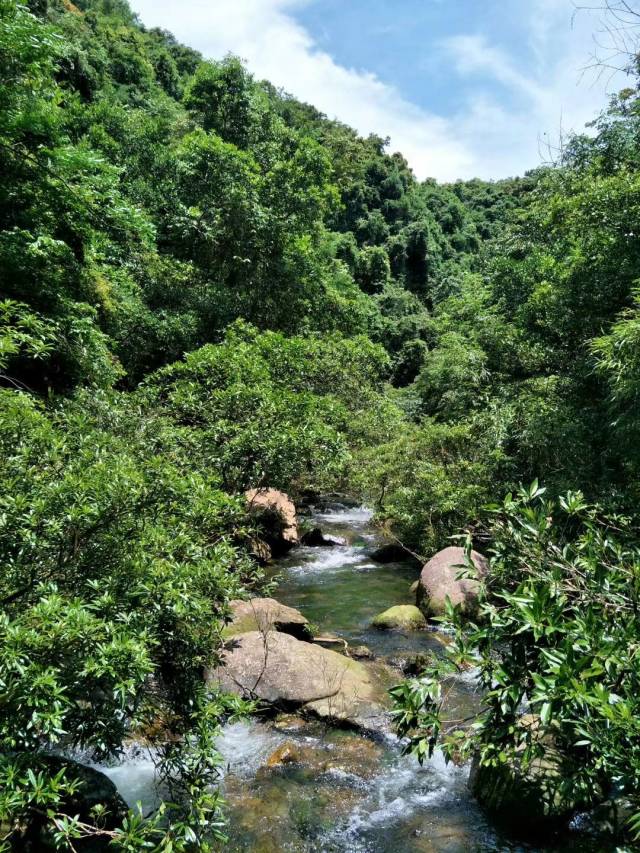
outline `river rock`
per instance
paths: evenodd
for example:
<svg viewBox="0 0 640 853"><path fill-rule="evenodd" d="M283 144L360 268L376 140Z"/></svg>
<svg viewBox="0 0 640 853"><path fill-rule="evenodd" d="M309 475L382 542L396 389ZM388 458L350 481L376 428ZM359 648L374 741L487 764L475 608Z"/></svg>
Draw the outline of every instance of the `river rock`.
<svg viewBox="0 0 640 853"><path fill-rule="evenodd" d="M410 677L414 677L420 675L426 668L434 663L434 656L424 653L417 653L407 657L402 664L401 668L404 674Z"/></svg>
<svg viewBox="0 0 640 853"><path fill-rule="evenodd" d="M248 539L247 545L249 553L260 565L265 565L271 561L272 557L272 551L270 546L264 541L258 537L253 536Z"/></svg>
<svg viewBox="0 0 640 853"><path fill-rule="evenodd" d="M114 783L103 773L96 769L82 764L69 758L54 756L48 756L43 759L51 771L55 773L64 768L66 778L79 780L80 784L78 791L65 800L63 810L65 814L74 815L79 815L82 820L90 821L90 813L95 805L104 805L109 812L110 816L108 820L111 826L116 825L128 810Z"/></svg>
<svg viewBox="0 0 640 853"><path fill-rule="evenodd" d="M387 543L376 549L370 556L371 560L383 564L387 564L395 562L415 562L416 558L407 550L401 545L397 543Z"/></svg>
<svg viewBox="0 0 640 853"><path fill-rule="evenodd" d="M633 849L632 829L630 821L635 811L633 804L629 799L613 797L597 804L594 809L582 813L578 816L580 832L601 843L602 849L621 849Z"/></svg>
<svg viewBox="0 0 640 853"><path fill-rule="evenodd" d="M343 637L339 637L338 635L329 633L314 637L313 642L321 646L330 648L342 654L347 654L348 648L348 642Z"/></svg>
<svg viewBox="0 0 640 853"><path fill-rule="evenodd" d="M115 785L106 775L94 768L87 766L67 757L47 755L40 758L41 763L46 766L48 774L53 775L64 769L66 780L77 780L79 784L78 790L72 794L67 795L57 807L60 813L69 817L78 817L82 822L93 824L95 820L91 810L97 806L104 806L106 811L99 821L102 829L111 830L120 826L128 811L127 805L119 794ZM50 836L44 827L44 820L34 814L31 820L25 821L19 832L13 835L14 849L32 853L53 849ZM106 836L75 841L76 850L94 853L105 851L109 848L109 840Z"/></svg>
<svg viewBox="0 0 640 853"><path fill-rule="evenodd" d="M295 506L291 500L284 492L275 489L263 488L250 490L245 493L245 498L249 506L250 511L259 518L262 531L262 536L269 546L274 555L285 553L299 543L299 536Z"/></svg>
<svg viewBox="0 0 640 853"><path fill-rule="evenodd" d="M424 566L421 573L417 595L419 605L429 616L440 616L446 612L446 602L447 596L453 605L461 605L462 612L472 617L477 610L480 585L476 579L457 579L465 564L465 550L461 547L450 546L440 551ZM488 571L488 560L476 551L471 551L471 557L480 577L484 577Z"/></svg>
<svg viewBox="0 0 640 853"><path fill-rule="evenodd" d="M338 493L330 493L316 501L315 508L323 512L339 512L348 509L353 509L361 507L361 501L352 497Z"/></svg>
<svg viewBox="0 0 640 853"><path fill-rule="evenodd" d="M300 750L295 744L290 741L286 741L282 744L269 756L266 763L268 767L275 767L289 764L300 763L302 758Z"/></svg>
<svg viewBox="0 0 640 853"><path fill-rule="evenodd" d="M544 747L544 755L534 759L525 769L518 756L498 766L481 766L477 755L473 760L468 783L474 794L485 809L516 830L538 832L546 827L566 821L575 811L591 805L599 799L598 792L592 792L593 798L591 802L569 795L563 788L562 782L572 771L567 758L556 748L553 737L548 734L536 736L539 719L533 715L523 715L518 725L532 727L534 742L537 736Z"/></svg>
<svg viewBox="0 0 640 853"><path fill-rule="evenodd" d="M224 652L221 665L206 673L207 683L219 685L223 690L289 710L296 708L308 714L332 721L349 724L367 731L378 731L386 725L384 706L387 701L385 689L376 675L363 664L320 646L298 640L288 634L277 632L264 633L253 631L236 636Z"/></svg>
<svg viewBox="0 0 640 853"><path fill-rule="evenodd" d="M278 715L273 724L273 728L277 731L287 733L293 732L298 733L305 730L309 725L309 721L296 714L283 713Z"/></svg>
<svg viewBox="0 0 640 853"><path fill-rule="evenodd" d="M373 627L382 630L396 630L413 631L427 628L427 622L422 612L414 605L398 605L392 607L375 617L372 623Z"/></svg>
<svg viewBox="0 0 640 853"><path fill-rule="evenodd" d="M373 660L375 656L371 650L365 645L360 645L349 649L349 653L351 657L357 660Z"/></svg>
<svg viewBox="0 0 640 853"><path fill-rule="evenodd" d="M302 535L301 544L310 547L329 547L342 546L346 545L346 539L340 537L324 534L320 527L316 527Z"/></svg>
<svg viewBox="0 0 640 853"><path fill-rule="evenodd" d="M232 600L229 605L232 613L232 620L223 631L223 637L229 638L252 631L259 631L263 633L270 631L278 631L289 634L301 640L311 641L313 637L307 619L296 609L286 606L271 598L255 598L250 600Z"/></svg>

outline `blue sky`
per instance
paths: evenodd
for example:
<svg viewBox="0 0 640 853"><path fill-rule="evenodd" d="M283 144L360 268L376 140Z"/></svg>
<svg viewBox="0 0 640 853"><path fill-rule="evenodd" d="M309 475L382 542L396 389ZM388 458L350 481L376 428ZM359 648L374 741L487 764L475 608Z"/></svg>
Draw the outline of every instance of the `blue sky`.
<svg viewBox="0 0 640 853"><path fill-rule="evenodd" d="M373 70L381 79L392 84L418 105L449 114L464 104L464 89L455 83L444 45L446 40L462 33L485 33L493 44L507 50L515 42L519 42L527 54L527 33L519 25L518 2L489 3L478 0L454 0L454 14L451 3L408 0L393 3L388 0L353 0L347 3L336 0L318 0L299 9L295 17L315 36L318 46L331 54L340 64Z"/></svg>
<svg viewBox="0 0 640 853"><path fill-rule="evenodd" d="M473 177L498 178L521 173L539 164L567 131L580 130L606 103L609 92L624 85L623 77L600 77L585 69L594 50L594 34L601 28L596 12L576 11L573 0L180 0L130 0L133 8L147 26L163 26L210 58L219 58L229 51L242 56L256 76L267 79L365 133L374 132L391 138L391 149L403 152L419 178L435 177L442 181Z"/></svg>

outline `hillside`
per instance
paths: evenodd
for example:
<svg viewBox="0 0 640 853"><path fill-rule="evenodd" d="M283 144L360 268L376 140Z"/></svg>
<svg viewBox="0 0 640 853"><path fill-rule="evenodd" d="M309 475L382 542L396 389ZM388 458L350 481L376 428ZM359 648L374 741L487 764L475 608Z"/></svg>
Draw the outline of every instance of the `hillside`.
<svg viewBox="0 0 640 853"><path fill-rule="evenodd" d="M513 723L525 702L572 758L567 785L614 790L640 810L638 609L640 590L638 531L639 436L640 102L635 85L614 98L589 135L571 137L559 162L506 181L419 182L403 157L379 137L365 137L252 75L236 56L210 62L166 32L143 27L123 0L32 0L27 6L0 0L0 465L4 487L0 502L0 849L35 849L44 837L62 848L96 828L67 824L57 811L74 784L52 772L45 755L60 746L113 756L130 736L158 724L170 733L158 759L174 805L150 818L129 816L119 849L204 850L223 834L213 744L221 721L252 709L240 700L205 692L201 671L219 660L230 601L269 590L255 551L256 524L242 495L249 489L271 486L295 497L340 491L374 507L378 525L425 561L458 534L495 556L483 624L470 628L458 611L446 614L458 625L457 665L474 661L489 696L480 727L464 746L491 760L520 750L522 737ZM399 724L423 759L440 731L438 687L427 695L420 680L406 683L399 695Z"/></svg>

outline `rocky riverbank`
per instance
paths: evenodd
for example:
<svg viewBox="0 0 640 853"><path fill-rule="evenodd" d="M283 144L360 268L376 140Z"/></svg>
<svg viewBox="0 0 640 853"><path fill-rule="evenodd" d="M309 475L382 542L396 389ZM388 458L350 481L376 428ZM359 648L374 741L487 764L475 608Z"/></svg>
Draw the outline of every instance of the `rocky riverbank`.
<svg viewBox="0 0 640 853"><path fill-rule="evenodd" d="M299 544L284 549L284 555L266 564L275 584L273 597L231 602L231 618L225 629L224 665L207 672L208 682L257 700L260 711L252 720L226 725L218 745L223 758L222 775L229 816L229 853L321 853L410 853L453 853L470 850L546 851L605 851L607 847L584 836L584 817L572 824L576 831L552 833L545 841L522 846L482 807L469 786L469 768L446 765L439 753L423 766L402 753L402 745L392 733L386 689L406 675L418 673L423 656L440 652L444 641L427 621L437 596L436 580L452 584L464 559L459 549L449 550L422 568L415 560L390 561L373 559L384 544L364 508L332 505L306 518L306 530L319 530L306 545L304 525L295 524ZM104 769L130 804L141 798L149 809L154 801L153 769L148 757L132 754L126 764ZM479 702L473 672L460 674L447 685L448 715L457 720L468 716ZM472 780L480 799L495 798L506 789L476 775ZM472 586L461 591L472 605L475 590ZM320 545L320 537L334 540ZM416 600L423 606L416 616Z"/></svg>

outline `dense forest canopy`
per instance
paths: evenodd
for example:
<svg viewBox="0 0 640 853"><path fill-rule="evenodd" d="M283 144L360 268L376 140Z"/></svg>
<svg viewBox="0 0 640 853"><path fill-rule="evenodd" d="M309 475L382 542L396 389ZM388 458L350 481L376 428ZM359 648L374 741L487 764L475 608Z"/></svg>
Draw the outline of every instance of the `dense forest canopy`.
<svg viewBox="0 0 640 853"><path fill-rule="evenodd" d="M496 581L506 593L501 608L490 604L474 638L491 701L478 737L488 761L520 745L511 722L526 699L573 753L573 783L614 785L640 808L640 666L637 615L640 579L636 534L640 459L640 105L634 75L587 134L571 138L557 163L505 181L421 182L382 137L365 137L252 75L236 56L209 62L162 30L144 28L123 0L0 0L0 556L0 850L43 839L65 850L71 839L101 833L122 849L203 850L223 835L213 744L220 720L247 710L242 702L205 692L200 672L218 656L229 600L264 588L264 574L250 554L253 525L241 496L246 489L268 485L290 491L341 489L373 504L381 525L424 559L463 530L476 541L498 541ZM116 755L126 738L161 718L172 735L158 752L172 798L151 819L132 813L114 830L97 813L84 823L65 816L64 802L74 791L73 772L52 771L48 754L61 744ZM404 725L417 744L435 741L437 695L424 681L403 687ZM537 478L548 491L527 490L488 517L484 507ZM543 563L552 551L563 558L538 577L519 574L518 566ZM505 655L500 691L495 686L495 655ZM501 643L518 635L508 654Z"/></svg>

